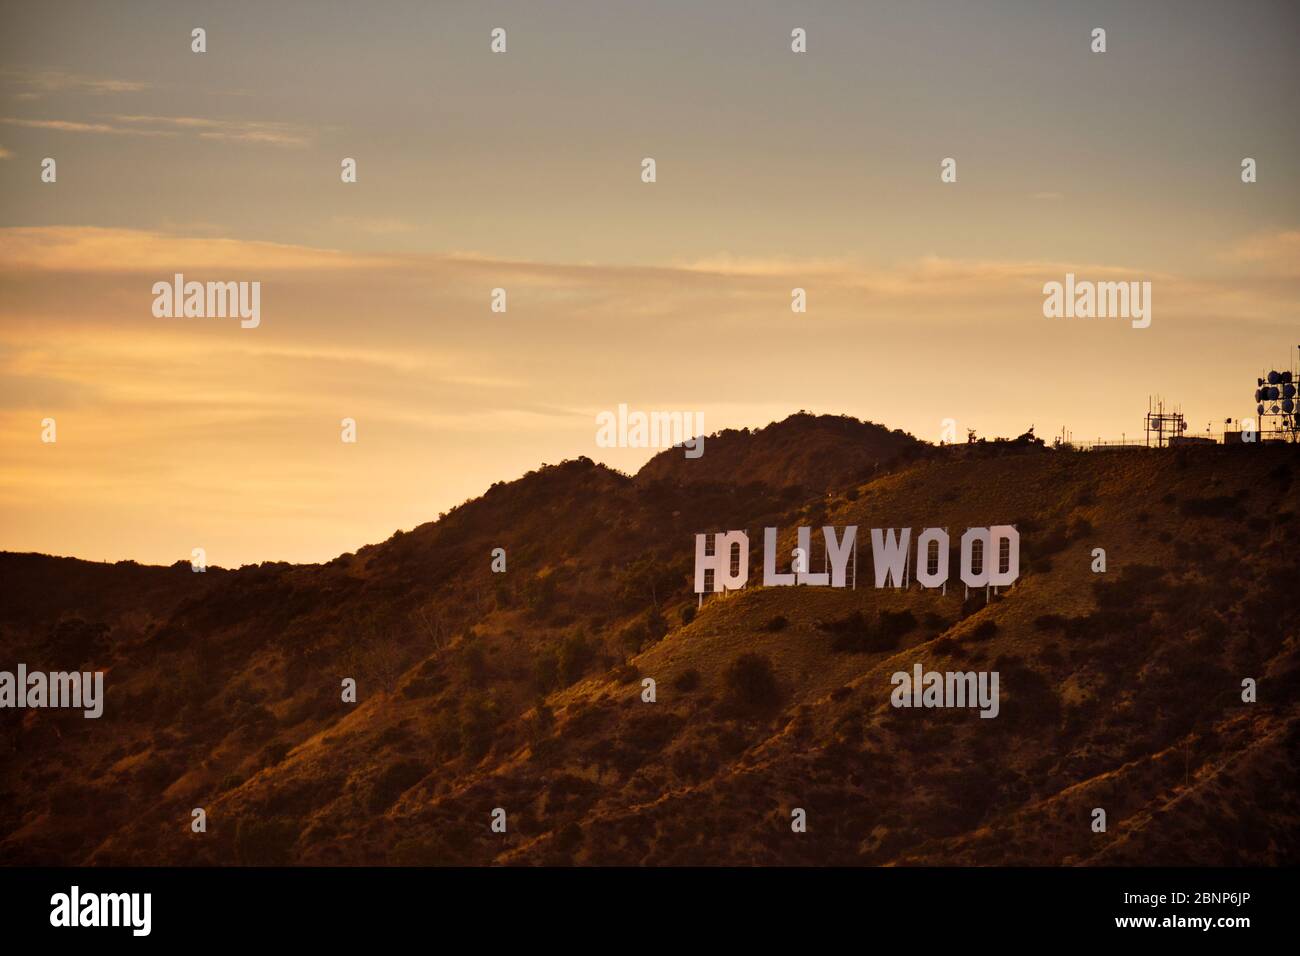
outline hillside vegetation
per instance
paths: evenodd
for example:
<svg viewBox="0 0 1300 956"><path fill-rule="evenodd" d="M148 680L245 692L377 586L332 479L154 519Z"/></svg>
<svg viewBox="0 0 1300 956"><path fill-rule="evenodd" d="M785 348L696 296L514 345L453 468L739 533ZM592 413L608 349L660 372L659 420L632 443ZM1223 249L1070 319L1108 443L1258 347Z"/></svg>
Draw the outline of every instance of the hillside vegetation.
<svg viewBox="0 0 1300 956"><path fill-rule="evenodd" d="M99 721L55 710L0 710L0 862L11 864L1294 864L1299 858L1300 602L1295 448L1253 447L1082 454L1029 446L941 449L854 419L798 415L760 431L710 436L698 461L668 450L632 478L580 458L498 485L435 521L319 566L264 565L206 572L0 553L0 669L104 669L107 703ZM944 526L954 532L1001 522L1020 529L1022 577L1002 594L967 593L953 572L946 592L872 588L867 528ZM777 526L787 555L798 525L860 526L858 589L761 588L762 527ZM931 670L998 670L1003 703L995 720L971 710L893 709L889 675L919 662ZM753 551L749 588L698 604L691 587L696 532L748 529ZM358 680L357 703L340 700L342 678ZM506 549L507 573L491 573L492 549ZM194 807L207 811L207 833L190 832ZM1242 702L1242 679L1258 681L1258 702ZM807 833L791 832L792 809L807 811ZM1094 807L1107 810L1107 832L1090 829ZM507 810L507 833L489 828L496 807ZM1093 548L1106 549L1106 573L1092 572ZM656 681L657 702L642 702L645 677Z"/></svg>

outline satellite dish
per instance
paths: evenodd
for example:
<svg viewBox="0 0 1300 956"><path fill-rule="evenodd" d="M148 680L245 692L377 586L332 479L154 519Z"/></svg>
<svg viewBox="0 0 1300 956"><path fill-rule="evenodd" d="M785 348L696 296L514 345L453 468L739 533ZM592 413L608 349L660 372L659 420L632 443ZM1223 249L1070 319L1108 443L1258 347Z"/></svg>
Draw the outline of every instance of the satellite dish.
<svg viewBox="0 0 1300 956"><path fill-rule="evenodd" d="M1279 414L1279 406L1275 403L1271 408L1271 414Z"/></svg>
<svg viewBox="0 0 1300 956"><path fill-rule="evenodd" d="M1282 394L1284 398L1293 398L1296 394L1296 385L1289 383L1282 386Z"/></svg>
<svg viewBox="0 0 1300 956"><path fill-rule="evenodd" d="M1274 370L1269 372L1267 378L1269 385L1275 385L1281 383L1281 376L1279 372Z"/></svg>
<svg viewBox="0 0 1300 956"><path fill-rule="evenodd" d="M1282 407L1283 411L1289 414L1293 411L1294 405L1294 401L1289 398L1282 400Z"/></svg>
<svg viewBox="0 0 1300 956"><path fill-rule="evenodd" d="M1282 381L1285 383L1291 383L1293 380L1292 372L1289 370L1282 372Z"/></svg>
<svg viewBox="0 0 1300 956"><path fill-rule="evenodd" d="M1257 414L1262 415L1264 414L1264 407L1262 403L1257 406Z"/></svg>

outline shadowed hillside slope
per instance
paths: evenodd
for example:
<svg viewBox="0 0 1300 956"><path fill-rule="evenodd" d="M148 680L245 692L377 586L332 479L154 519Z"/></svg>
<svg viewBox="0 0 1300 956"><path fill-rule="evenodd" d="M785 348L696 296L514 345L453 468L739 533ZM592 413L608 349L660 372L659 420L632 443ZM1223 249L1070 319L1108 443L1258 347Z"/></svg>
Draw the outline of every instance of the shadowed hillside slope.
<svg viewBox="0 0 1300 956"><path fill-rule="evenodd" d="M793 463L802 426L810 449L827 449L824 420L799 415L776 427L707 442L702 463L741 463L732 480L685 481L657 457L634 480L581 458L499 485L434 522L319 566L272 564L208 574L0 554L7 587L0 609L0 669L104 668L107 700L101 720L50 710L0 710L0 861L8 863L1176 864L1296 863L1300 804L1292 786L1300 759L1300 599L1293 562L1277 558L1297 534L1294 449L1269 447L1094 455L1027 450L984 457L941 449L877 477L824 485ZM1022 578L1000 595L966 594L954 575L946 592L871 588L865 542L870 527L965 527L1013 522L1022 534ZM858 589L760 587L762 527L777 525L787 554L798 525L860 525ZM919 662L931 670L999 670L1003 704L996 720L968 710L900 710L889 706L890 674ZM747 528L754 543L750 587L700 608L691 589L694 533ZM342 678L358 680L358 703L340 701ZM780 428L769 468L753 455ZM1107 809L1108 832L1091 831L1092 808ZM1241 681L1258 681L1258 703L1242 703ZM207 811L207 833L190 832L194 807ZM492 833L489 814L506 809L508 832ZM507 572L491 573L492 549L506 549ZM792 809L807 811L807 833L791 832ZM1093 548L1106 549L1107 572L1092 573ZM657 702L642 702L643 678L655 679Z"/></svg>

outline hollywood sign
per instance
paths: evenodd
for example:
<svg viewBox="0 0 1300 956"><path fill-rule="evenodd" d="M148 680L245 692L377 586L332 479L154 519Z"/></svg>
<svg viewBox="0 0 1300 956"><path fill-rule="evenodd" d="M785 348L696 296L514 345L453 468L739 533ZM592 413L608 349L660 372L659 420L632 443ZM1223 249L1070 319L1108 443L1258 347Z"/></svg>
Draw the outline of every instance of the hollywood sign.
<svg viewBox="0 0 1300 956"><path fill-rule="evenodd" d="M924 528L913 540L911 528L870 529L871 550L875 587L907 587L912 579L925 588L945 588L950 575L950 539L946 528ZM763 586L823 586L856 588L858 527L847 525L839 535L833 526L823 526L824 552L823 571L811 571L812 528L799 527L790 571L777 570L777 528L764 528ZM1010 586L1019 576L1019 534L1011 524L969 528L960 539L959 579L969 588ZM749 581L750 543L746 530L695 535L695 564L694 589L697 594L738 590Z"/></svg>

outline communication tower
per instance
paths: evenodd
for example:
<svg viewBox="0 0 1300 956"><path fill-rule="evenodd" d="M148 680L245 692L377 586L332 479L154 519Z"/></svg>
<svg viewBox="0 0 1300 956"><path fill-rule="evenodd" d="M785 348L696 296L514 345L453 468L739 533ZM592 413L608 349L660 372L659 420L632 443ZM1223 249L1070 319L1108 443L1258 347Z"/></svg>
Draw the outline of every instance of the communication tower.
<svg viewBox="0 0 1300 956"><path fill-rule="evenodd" d="M1175 439L1182 438L1186 430L1186 420L1182 412L1177 410L1166 413L1163 399L1149 397L1148 411L1145 418L1146 445L1151 448L1153 435L1155 439L1155 447L1166 447Z"/></svg>
<svg viewBox="0 0 1300 956"><path fill-rule="evenodd" d="M1300 368L1294 358L1290 368L1271 370L1257 378L1257 385L1255 390L1256 412L1259 417L1259 433L1262 440L1300 441L1300 395L1296 394L1300 382ZM1300 357L1300 345L1296 350Z"/></svg>

